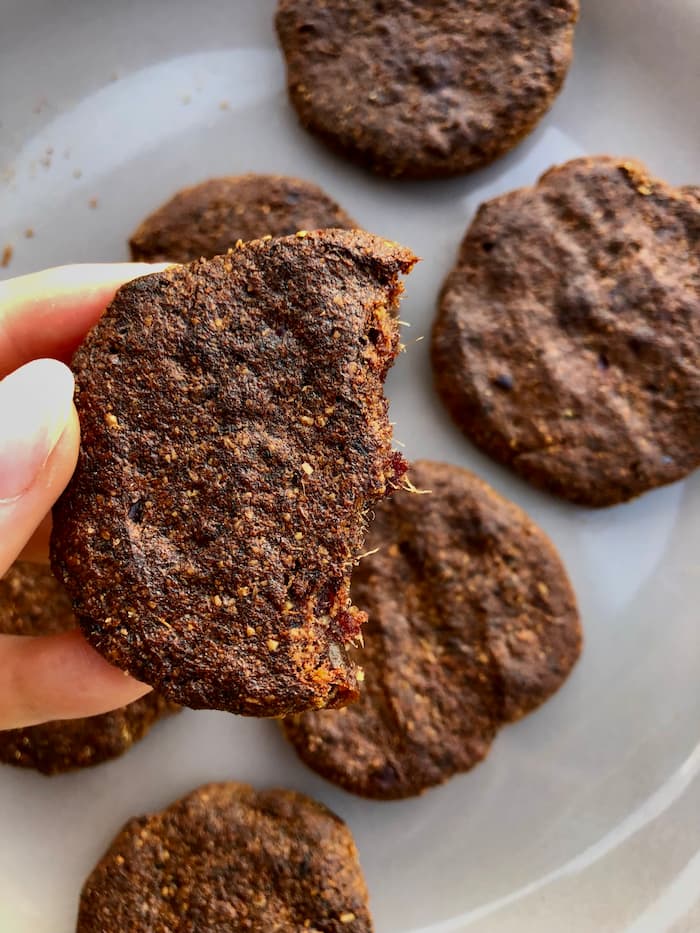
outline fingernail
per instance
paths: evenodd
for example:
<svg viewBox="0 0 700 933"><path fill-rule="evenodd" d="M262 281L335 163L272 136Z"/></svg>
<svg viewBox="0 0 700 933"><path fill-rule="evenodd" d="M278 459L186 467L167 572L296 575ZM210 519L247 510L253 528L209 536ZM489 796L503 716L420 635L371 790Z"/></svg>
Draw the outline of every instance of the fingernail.
<svg viewBox="0 0 700 933"><path fill-rule="evenodd" d="M0 501L15 501L33 485L63 433L70 417L74 386L73 375L66 366L56 360L44 359L28 363L0 381Z"/></svg>

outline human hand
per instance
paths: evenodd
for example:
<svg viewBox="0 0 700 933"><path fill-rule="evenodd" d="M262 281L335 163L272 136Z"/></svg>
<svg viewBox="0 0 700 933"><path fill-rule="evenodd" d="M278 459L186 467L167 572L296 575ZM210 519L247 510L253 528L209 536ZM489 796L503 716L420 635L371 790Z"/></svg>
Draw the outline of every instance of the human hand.
<svg viewBox="0 0 700 933"><path fill-rule="evenodd" d="M123 282L165 268L146 264L118 264L67 266L0 282L0 578L17 558L47 562L51 507L67 484L75 468L79 444L79 424L73 401L73 376L65 364ZM15 728L52 720L96 715L130 703L152 689L108 664L76 631L63 634L38 637L0 635L0 729Z"/></svg>

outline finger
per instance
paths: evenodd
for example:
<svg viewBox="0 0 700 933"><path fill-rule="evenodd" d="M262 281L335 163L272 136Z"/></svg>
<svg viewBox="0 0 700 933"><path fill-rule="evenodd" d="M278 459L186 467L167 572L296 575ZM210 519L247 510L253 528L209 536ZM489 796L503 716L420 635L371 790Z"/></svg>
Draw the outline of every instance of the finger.
<svg viewBox="0 0 700 933"><path fill-rule="evenodd" d="M77 630L59 635L36 637L0 635L0 730L29 726L48 721L94 716L128 704L149 692L151 688L137 681L110 665L90 647Z"/></svg>
<svg viewBox="0 0 700 933"><path fill-rule="evenodd" d="M67 367L55 360L38 360L24 366L0 382L0 577L4 574L25 546L67 484L74 470L79 448L79 426L76 412L72 402L73 378Z"/></svg>
<svg viewBox="0 0 700 933"><path fill-rule="evenodd" d="M160 271L169 264L125 263L72 265L59 267L0 282L0 378L27 362L42 357L52 357L67 362L90 328L99 318L121 284L134 278Z"/></svg>

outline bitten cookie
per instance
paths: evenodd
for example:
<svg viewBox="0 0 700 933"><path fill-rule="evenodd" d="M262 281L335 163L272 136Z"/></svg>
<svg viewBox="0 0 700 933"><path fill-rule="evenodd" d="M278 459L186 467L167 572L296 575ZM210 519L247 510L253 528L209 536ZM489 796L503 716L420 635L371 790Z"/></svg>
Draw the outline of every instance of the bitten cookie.
<svg viewBox="0 0 700 933"><path fill-rule="evenodd" d="M281 790L256 791L245 785L231 783L206 785L160 813L135 819L126 825L88 879L81 894L77 933L121 933L146 930L150 933L221 933L234 930L249 933L299 933L306 930L328 933L371 933L373 927L368 908L368 897L353 838L345 824L326 807L296 792Z"/></svg>
<svg viewBox="0 0 700 933"><path fill-rule="evenodd" d="M158 719L178 711L178 707L153 692L125 707L99 716L53 722L26 728L0 731L0 762L38 770L48 776L98 764L122 755L136 742L143 738ZM66 592L47 567L20 562L12 567L0 582L0 634L35 636L60 633L78 627Z"/></svg>
<svg viewBox="0 0 700 933"><path fill-rule="evenodd" d="M651 176L641 163L606 157L578 159L548 171L534 187L512 192L482 205L464 240L457 263L444 285L433 332L432 355L437 389L456 422L477 445L539 487L584 506L607 506L633 498L650 489L681 479L700 465L700 201L694 188L677 189Z"/></svg>
<svg viewBox="0 0 700 933"><path fill-rule="evenodd" d="M499 728L538 707L562 685L581 652L581 631L575 598L564 567L548 538L523 512L469 472L455 466L421 461L410 465L410 481L426 495L402 491L378 506L366 547L373 552L361 561L352 582L353 598L370 617L364 631L365 648L356 655L366 672L359 702L342 710L313 712L285 720L285 731L301 758L315 771L350 791L371 798L388 799L412 796L474 766L485 757Z"/></svg>
<svg viewBox="0 0 700 933"><path fill-rule="evenodd" d="M239 240L248 241L270 235L275 237L290 235L299 231L332 228L356 229L357 225L318 185L296 178L278 175L248 174L243 176L216 178L182 190L142 222L129 240L132 260L152 262L169 261L182 263L223 254Z"/></svg>
<svg viewBox="0 0 700 933"><path fill-rule="evenodd" d="M345 650L357 638L365 615L349 602L350 573L363 544L368 510L396 484L406 466L393 450L382 382L398 351L398 325L394 314L402 288L398 277L416 262L410 251L367 234L337 230L243 244L231 254L141 278L125 285L75 356L76 400L83 435L76 473L54 510L51 561L68 589L85 636L107 659L184 705L254 715L276 715L348 702L357 695L355 667Z"/></svg>
<svg viewBox="0 0 700 933"><path fill-rule="evenodd" d="M573 33L578 14L579 0L443 0L439 3L422 0L330 0L321 4L313 0L279 0L276 25L286 62L289 94L302 125L335 149L380 174L418 178L447 176L475 170L512 148L530 132L550 106L561 88L571 61Z"/></svg>

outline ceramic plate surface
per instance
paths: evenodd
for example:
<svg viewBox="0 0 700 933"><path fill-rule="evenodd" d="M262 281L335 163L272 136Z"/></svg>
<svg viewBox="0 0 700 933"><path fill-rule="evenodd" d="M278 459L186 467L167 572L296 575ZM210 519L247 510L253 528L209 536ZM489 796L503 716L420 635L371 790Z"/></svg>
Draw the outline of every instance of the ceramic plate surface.
<svg viewBox="0 0 700 933"><path fill-rule="evenodd" d="M273 723L191 711L161 725L125 758L91 771L50 780L10 768L0 768L0 932L5 933L73 933L80 884L127 818L167 804L206 780L234 779L300 789L326 802L348 821L357 839L371 892L378 933L535 933L689 933L700 929L700 746L700 572L700 474L627 505L597 512L576 508L539 494L477 452L454 428L432 392L427 342L438 286L454 259L457 244L480 201L534 180L552 164L583 154L635 155L672 183L700 183L699 65L700 5L696 0L583 0L574 67L550 114L521 148L474 176L434 183L392 183L379 180L329 154L300 129L285 97L283 65L272 28L272 0L120 0L0 0L0 244L15 247L7 276L68 262L125 259L127 236L142 218L180 187L209 177L247 171L282 172L317 180L366 228L411 246L424 260L409 282L401 318L411 322L407 349L388 381L393 420L408 457L431 457L471 467L533 514L560 548L579 596L586 633L585 654L566 687L539 712L501 732L486 763L415 801L371 804L337 790L304 768Z"/></svg>

